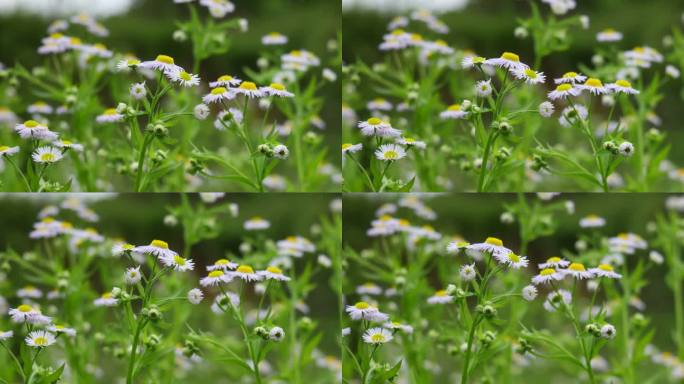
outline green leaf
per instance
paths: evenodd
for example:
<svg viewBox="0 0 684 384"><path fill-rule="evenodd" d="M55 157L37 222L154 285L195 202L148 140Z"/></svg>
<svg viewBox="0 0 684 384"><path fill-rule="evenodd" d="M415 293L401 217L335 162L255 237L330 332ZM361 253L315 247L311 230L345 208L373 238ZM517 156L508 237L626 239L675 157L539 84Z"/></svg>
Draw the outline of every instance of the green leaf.
<svg viewBox="0 0 684 384"><path fill-rule="evenodd" d="M60 379L63 373L65 366L64 362L60 367L51 374L41 379L42 380L38 383L45 384L52 384L57 383Z"/></svg>

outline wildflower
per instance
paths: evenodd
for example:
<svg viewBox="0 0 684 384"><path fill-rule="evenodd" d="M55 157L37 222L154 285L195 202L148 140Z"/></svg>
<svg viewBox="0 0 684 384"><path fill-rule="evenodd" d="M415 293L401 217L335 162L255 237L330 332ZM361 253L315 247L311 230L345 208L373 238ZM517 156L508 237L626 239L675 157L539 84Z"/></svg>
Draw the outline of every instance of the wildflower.
<svg viewBox="0 0 684 384"><path fill-rule="evenodd" d="M96 122L100 124L109 123L120 122L124 120L124 115L117 112L116 107L107 109L101 114L96 117Z"/></svg>
<svg viewBox="0 0 684 384"><path fill-rule="evenodd" d="M606 222L605 219L599 216L592 214L590 214L580 220L579 225L583 228L594 228L601 227L605 226Z"/></svg>
<svg viewBox="0 0 684 384"><path fill-rule="evenodd" d="M579 280L592 278L595 275L591 271L587 271L584 265L580 263L572 263L565 269L560 271L564 275L569 275Z"/></svg>
<svg viewBox="0 0 684 384"><path fill-rule="evenodd" d="M572 301L572 296L570 292L564 289L560 289L549 293L543 305L545 309L549 312L554 312L562 305L569 305Z"/></svg>
<svg viewBox="0 0 684 384"><path fill-rule="evenodd" d="M238 88L234 88L233 91L236 94L240 94L244 95L249 98L256 98L263 97L264 95L263 91L259 90L255 83L246 81L242 82Z"/></svg>
<svg viewBox="0 0 684 384"><path fill-rule="evenodd" d="M368 329L364 334L363 337L364 342L370 344L378 345L386 343L393 339L392 333L388 329L376 327Z"/></svg>
<svg viewBox="0 0 684 384"><path fill-rule="evenodd" d="M51 143L54 145L59 148L68 149L69 149L73 150L77 152L82 152L84 148L82 144L75 143L71 141L67 140L58 140Z"/></svg>
<svg viewBox="0 0 684 384"><path fill-rule="evenodd" d="M365 121L357 123L359 128L360 128L363 135L368 136L391 137L398 137L401 135L401 131L393 128L389 123L385 122L378 118L373 117Z"/></svg>
<svg viewBox="0 0 684 384"><path fill-rule="evenodd" d="M463 119L469 116L469 112L462 110L462 104L453 104L447 108L447 110L440 113L440 118L445 120L448 119Z"/></svg>
<svg viewBox="0 0 684 384"><path fill-rule="evenodd" d="M287 44L288 40L288 37L277 32L272 32L268 34L264 36L263 36L261 40L263 45L283 45Z"/></svg>
<svg viewBox="0 0 684 384"><path fill-rule="evenodd" d="M529 301L533 301L537 296L538 292L536 287L532 285L526 285L522 290L522 296L524 300Z"/></svg>
<svg viewBox="0 0 684 384"><path fill-rule="evenodd" d="M622 276L614 271L613 267L608 264L600 264L598 267L589 269L589 273L590 272L597 277L605 277L613 279L620 279Z"/></svg>
<svg viewBox="0 0 684 384"><path fill-rule="evenodd" d="M273 341L278 342L282 341L283 337L284 338L285 334L284 330L280 327L275 326L277 327L272 327L268 334L268 338Z"/></svg>
<svg viewBox="0 0 684 384"><path fill-rule="evenodd" d="M190 271L194 269L194 261L181 257L177 255L171 256L160 256L159 259L164 266L172 268L176 271L182 271L180 272Z"/></svg>
<svg viewBox="0 0 684 384"><path fill-rule="evenodd" d="M518 79L523 81L528 84L543 84L546 79L545 75L541 72L535 71L529 68L515 68L512 73Z"/></svg>
<svg viewBox="0 0 684 384"><path fill-rule="evenodd" d="M532 278L532 283L536 285L543 284L555 281L562 280L564 276L562 273L553 268L546 268L542 270L541 269L540 273Z"/></svg>
<svg viewBox="0 0 684 384"><path fill-rule="evenodd" d="M553 268L563 268L567 267L570 263L570 262L561 258L557 256L553 256L553 257L548 258L545 263L542 263L538 265L540 269Z"/></svg>
<svg viewBox="0 0 684 384"><path fill-rule="evenodd" d="M210 111L209 107L205 104L202 103L197 105L193 108L194 117L199 120L204 120L209 116L210 112Z"/></svg>
<svg viewBox="0 0 684 384"><path fill-rule="evenodd" d="M446 290L437 290L432 296L427 299L428 304L445 304L450 303L454 300L454 296L448 294Z"/></svg>
<svg viewBox="0 0 684 384"><path fill-rule="evenodd" d="M229 282L233 279L233 275L228 275L222 270L214 270L209 272L207 276L199 280L202 287L213 286L217 285L221 283L225 283Z"/></svg>
<svg viewBox="0 0 684 384"><path fill-rule="evenodd" d="M527 267L529 262L526 256L520 256L512 252L505 255L494 256L501 264L505 264L514 269L518 269Z"/></svg>
<svg viewBox="0 0 684 384"><path fill-rule="evenodd" d="M182 67L176 65L173 57L165 55L158 55L155 60L142 62L138 66L142 68L147 68L161 71L166 74L173 72L183 71Z"/></svg>
<svg viewBox="0 0 684 384"><path fill-rule="evenodd" d="M226 259L219 259L212 265L206 267L207 271L211 271L220 270L225 271L237 268L238 264L230 261Z"/></svg>
<svg viewBox="0 0 684 384"><path fill-rule="evenodd" d="M393 107L392 103L383 98L377 98L367 103L367 109L373 111L390 111L394 108Z"/></svg>
<svg viewBox="0 0 684 384"><path fill-rule="evenodd" d="M191 87L196 86L200 84L200 80L199 75L191 74L183 70L176 70L174 71L166 72L167 77L172 81L177 83L184 87Z"/></svg>
<svg viewBox="0 0 684 384"><path fill-rule="evenodd" d="M284 145L280 144L273 147L273 153L276 158L283 160L288 158L289 154L289 149Z"/></svg>
<svg viewBox="0 0 684 384"><path fill-rule="evenodd" d="M623 93L635 95L640 93L640 91L634 89L629 81L623 80L617 80L615 83L606 85L606 88L616 93Z"/></svg>
<svg viewBox="0 0 684 384"><path fill-rule="evenodd" d="M488 253L492 256L497 258L509 256L507 255L514 252L503 246L502 240L492 237L488 237L483 243L470 244L465 249L473 251L480 253Z"/></svg>
<svg viewBox="0 0 684 384"><path fill-rule="evenodd" d="M349 143L346 143L342 144L342 152L343 154L360 152L359 151L363 149L363 145L362 143L354 144Z"/></svg>
<svg viewBox="0 0 684 384"><path fill-rule="evenodd" d="M530 67L521 62L519 57L517 54L509 52L504 52L500 58L489 59L484 62L486 64L499 67L504 68L511 71L518 69L526 69Z"/></svg>
<svg viewBox="0 0 684 384"><path fill-rule="evenodd" d="M242 123L243 119L243 113L238 109L234 108L230 108L227 110L223 110L219 112L216 119L214 123L214 127L218 130L224 130L228 127L233 123L238 124Z"/></svg>
<svg viewBox="0 0 684 384"><path fill-rule="evenodd" d="M278 251L279 255L284 255L288 256L301 257L304 253L308 252L310 253L315 251L315 245L309 240L303 237L299 236L289 236L283 240L279 240L276 244Z"/></svg>
<svg viewBox="0 0 684 384"><path fill-rule="evenodd" d="M561 117L559 119L559 123L564 127L568 127L572 126L576 124L580 121L586 120L588 116L588 109L583 105L575 104L574 106L570 106L565 108L561 113Z"/></svg>
<svg viewBox="0 0 684 384"><path fill-rule="evenodd" d="M236 270L228 272L229 276L233 277L237 277L243 280L248 282L259 281L263 279L262 275L256 273L251 266L245 265L240 265Z"/></svg>
<svg viewBox="0 0 684 384"><path fill-rule="evenodd" d="M285 276L280 268L273 266L269 266L265 270L256 272L257 274L266 280L289 281L290 277Z"/></svg>
<svg viewBox="0 0 684 384"><path fill-rule="evenodd" d="M116 65L116 69L119 71L123 72L130 71L130 69L135 69L139 67L141 63L142 62L138 59L134 57L128 57L130 58L123 59L119 61Z"/></svg>
<svg viewBox="0 0 684 384"><path fill-rule="evenodd" d="M124 254L125 253L133 251L135 247L134 245L123 242L117 242L112 248L112 252L113 256L120 256Z"/></svg>
<svg viewBox="0 0 684 384"><path fill-rule="evenodd" d="M480 97L484 98L489 97L492 93L493 87L492 89L491 79L487 79L489 80L482 80L477 82L475 86L477 96Z"/></svg>
<svg viewBox="0 0 684 384"><path fill-rule="evenodd" d="M379 311L376 307L372 306L366 302L361 301L352 306L347 305L345 310L349 315L352 320L368 320L374 322L384 322L388 320L389 316L386 314Z"/></svg>
<svg viewBox="0 0 684 384"><path fill-rule="evenodd" d="M675 79L677 79L680 77L681 73L679 69L672 65L667 65L665 69L665 73L669 76Z"/></svg>
<svg viewBox="0 0 684 384"><path fill-rule="evenodd" d="M46 103L42 101L38 101L28 106L27 111L28 113L33 114L50 114L54 111L53 107Z"/></svg>
<svg viewBox="0 0 684 384"><path fill-rule="evenodd" d="M604 86L600 79L592 78L588 78L583 85L580 85L577 87L581 90L585 90L589 92L594 95L600 95L608 93L609 89Z"/></svg>
<svg viewBox="0 0 684 384"><path fill-rule="evenodd" d="M381 287L371 282L367 282L362 285L359 285L356 289L356 293L360 295L381 295L383 291Z"/></svg>
<svg viewBox="0 0 684 384"><path fill-rule="evenodd" d="M203 300L204 296L202 291L198 288L194 288L187 292L187 298L190 303L196 305L200 303Z"/></svg>
<svg viewBox="0 0 684 384"><path fill-rule="evenodd" d="M606 324L601 327L600 332L601 337L605 339L612 339L614 338L616 334L616 330L614 326L610 324Z"/></svg>
<svg viewBox="0 0 684 384"><path fill-rule="evenodd" d="M225 294L221 294L215 297L214 301L211 307L212 312L219 314L224 313L228 307L238 308L240 304L240 297L236 294L232 292L228 292Z"/></svg>
<svg viewBox="0 0 684 384"><path fill-rule="evenodd" d="M102 306L111 307L118 305L118 299L114 298L111 292L107 292L100 295L102 296L94 300L93 304L98 307Z"/></svg>
<svg viewBox="0 0 684 384"><path fill-rule="evenodd" d="M664 257L660 252L653 250L649 252L649 259L656 264L662 264L664 261Z"/></svg>
<svg viewBox="0 0 684 384"><path fill-rule="evenodd" d="M24 322L34 324L48 323L52 320L49 317L42 315L40 311L34 308L27 304L22 304L16 308L10 309L8 313L14 323L22 323Z"/></svg>
<svg viewBox="0 0 684 384"><path fill-rule="evenodd" d="M552 103L548 101L544 101L546 102L542 102L539 106L539 112L541 116L547 118L552 116L554 112L555 109L553 103Z"/></svg>
<svg viewBox="0 0 684 384"><path fill-rule="evenodd" d="M0 146L0 158L4 156L11 156L19 152L19 150L20 150L18 146L12 147L4 146Z"/></svg>
<svg viewBox="0 0 684 384"><path fill-rule="evenodd" d="M76 336L77 333L75 329L68 327L63 326L65 325L52 325L47 327L47 330L53 333L58 334L64 334L71 337Z"/></svg>
<svg viewBox="0 0 684 384"><path fill-rule="evenodd" d="M423 141L417 140L413 138L409 137L400 137L396 142L407 147L415 147L419 149L425 149L427 144Z"/></svg>
<svg viewBox="0 0 684 384"><path fill-rule="evenodd" d="M623 36L623 34L611 28L609 28L599 32L596 36L596 38L598 42L616 42L622 40Z"/></svg>
<svg viewBox="0 0 684 384"><path fill-rule="evenodd" d="M267 87L262 87L260 90L264 95L269 96L274 96L287 98L291 98L295 96L294 93L289 92L283 84L279 83L272 83Z"/></svg>
<svg viewBox="0 0 684 384"><path fill-rule="evenodd" d="M58 138L58 134L53 132L49 130L47 126L37 122L33 120L29 120L15 126L15 131L19 134L21 138L26 139L34 139L52 141Z"/></svg>
<svg viewBox="0 0 684 384"><path fill-rule="evenodd" d="M383 144L375 151L375 155L378 160L389 161L395 161L404 158L406 154L405 150L400 146L393 144Z"/></svg>
<svg viewBox="0 0 684 384"><path fill-rule="evenodd" d="M622 143L621 143L619 147L618 148L619 153L623 156L627 157L631 157L633 155L634 151L634 147L632 143L626 141Z"/></svg>
<svg viewBox="0 0 684 384"><path fill-rule="evenodd" d="M231 100L235 98L235 92L231 91L224 87L218 87L211 90L211 92L203 97L203 102L206 104L219 103L224 100Z"/></svg>
<svg viewBox="0 0 684 384"><path fill-rule="evenodd" d="M56 339L52 333L45 331L41 330L39 331L35 331L31 332L26 336L25 341L28 346L37 348L41 348L49 346L55 343Z"/></svg>
<svg viewBox="0 0 684 384"><path fill-rule="evenodd" d="M564 83L559 85L558 85L554 91L549 92L547 96L551 100L565 99L571 96L577 96L580 94L581 90L572 86L571 84Z"/></svg>
<svg viewBox="0 0 684 384"><path fill-rule="evenodd" d="M133 249L133 251L138 253L145 254L150 254L159 258L172 258L179 255L174 251L169 249L168 243L164 241L154 239L149 245L145 246L138 246Z"/></svg>
<svg viewBox="0 0 684 384"><path fill-rule="evenodd" d="M587 77L576 72L568 72L564 74L563 74L561 78L557 78L553 81L557 84L565 84L563 83L575 84L582 83L586 81Z"/></svg>
<svg viewBox="0 0 684 384"><path fill-rule="evenodd" d="M200 0L199 4L208 8L211 15L215 18L223 18L226 14L234 12L235 8L234 4L227 0Z"/></svg>
<svg viewBox="0 0 684 384"><path fill-rule="evenodd" d="M220 87L225 87L238 86L243 81L239 79L239 78L228 75L221 75L216 81L212 82L209 83L209 84L211 88Z"/></svg>
<svg viewBox="0 0 684 384"><path fill-rule="evenodd" d="M245 221L243 226L245 230L251 231L254 230L261 230L268 229L270 226L270 222L260 217L256 216L246 221Z"/></svg>
<svg viewBox="0 0 684 384"><path fill-rule="evenodd" d="M32 159L37 163L41 163L48 164L57 162L62 159L63 156L61 151L57 147L43 146L37 148L32 155Z"/></svg>
<svg viewBox="0 0 684 384"><path fill-rule="evenodd" d="M134 285L140 282L141 280L140 266L133 268L128 268L126 271L124 276L126 284L130 285Z"/></svg>
<svg viewBox="0 0 684 384"><path fill-rule="evenodd" d="M0 341L1 341L7 340L13 337L14 333L13 331L0 331Z"/></svg>

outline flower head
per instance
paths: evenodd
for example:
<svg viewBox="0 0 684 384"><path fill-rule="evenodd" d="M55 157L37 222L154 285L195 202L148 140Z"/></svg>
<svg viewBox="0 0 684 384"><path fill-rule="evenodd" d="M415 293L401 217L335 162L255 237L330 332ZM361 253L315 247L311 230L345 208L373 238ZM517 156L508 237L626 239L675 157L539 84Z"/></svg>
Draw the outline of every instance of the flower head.
<svg viewBox="0 0 684 384"><path fill-rule="evenodd" d="M393 338L392 334L389 330L385 328L376 327L368 329L364 334L363 337L364 342L370 344L378 345L386 343L392 340Z"/></svg>
<svg viewBox="0 0 684 384"><path fill-rule="evenodd" d="M40 348L46 347L51 345L55 343L56 341L55 335L49 332L40 330L41 331L34 331L28 334L25 339L26 344L31 347Z"/></svg>
<svg viewBox="0 0 684 384"><path fill-rule="evenodd" d="M406 153L404 149L400 146L395 144L383 144L375 151L375 155L377 159L384 161L394 161L399 160L405 157Z"/></svg>

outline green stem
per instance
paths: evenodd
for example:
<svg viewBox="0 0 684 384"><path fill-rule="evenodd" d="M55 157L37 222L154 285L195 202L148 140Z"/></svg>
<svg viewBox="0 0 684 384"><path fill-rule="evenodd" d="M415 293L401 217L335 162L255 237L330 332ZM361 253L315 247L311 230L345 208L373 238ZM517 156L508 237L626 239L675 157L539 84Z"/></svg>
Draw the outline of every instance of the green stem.
<svg viewBox="0 0 684 384"><path fill-rule="evenodd" d="M32 190L31 186L23 172L20 169L16 164L9 156L5 156L4 158L12 165L15 170L21 177L25 185L27 193L28 192L32 192Z"/></svg>
<svg viewBox="0 0 684 384"><path fill-rule="evenodd" d="M485 147L485 149L481 166L479 179L478 184L478 192L484 192L484 188L488 163L491 150L498 136L499 132L496 130L492 130L489 135Z"/></svg>
<svg viewBox="0 0 684 384"><path fill-rule="evenodd" d="M135 190L137 192L141 192L141 184L142 176L144 169L145 158L149 147L152 142L154 138L154 134L146 131L143 141L139 154L137 173L136 175Z"/></svg>
<svg viewBox="0 0 684 384"><path fill-rule="evenodd" d="M0 345L8 352L15 364L18 372L19 372L21 377L22 377L22 381L26 380L25 376L23 372L22 366L15 354L11 351L11 349L2 342L0 340Z"/></svg>

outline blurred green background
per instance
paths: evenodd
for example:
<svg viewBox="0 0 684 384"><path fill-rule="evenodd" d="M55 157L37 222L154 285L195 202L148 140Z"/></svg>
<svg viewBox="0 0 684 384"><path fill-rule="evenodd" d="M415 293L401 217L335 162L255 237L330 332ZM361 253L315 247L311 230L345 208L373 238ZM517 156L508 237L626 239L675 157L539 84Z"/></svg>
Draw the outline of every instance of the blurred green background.
<svg viewBox="0 0 684 384"><path fill-rule="evenodd" d="M552 77L559 76L581 63L590 65L596 42L596 33L610 27L624 33L624 40L617 44L620 50L627 50L637 46L648 45L665 53L662 42L664 36L670 34L673 28L681 29L684 2L677 0L652 0L648 1L630 0L579 0L575 10L569 12L565 17L587 14L591 20L589 30L576 29L571 33L572 45L569 51L555 53L544 59L541 70ZM534 57L531 39L516 39L513 33L519 19L528 18L531 13L528 0L471 0L463 10L437 15L451 29L447 35L430 35L443 39L456 49L470 49L485 57L497 57L505 50L519 53L523 61L532 61ZM387 24L396 15L376 12L349 10L343 14L343 57L345 63L352 63L358 59L368 63L380 62L384 56L377 48L387 30ZM663 120L662 130L667 130L674 142L683 142L684 136L679 123L684 94L681 81L671 81L666 87L667 95L656 112ZM684 162L684 151L677 151L675 146L669 157L678 163ZM549 6L537 0L533 0L545 15L551 14ZM377 95L367 95L369 101Z"/></svg>
<svg viewBox="0 0 684 384"><path fill-rule="evenodd" d="M622 232L635 232L651 243L654 237L645 230L649 222L654 222L657 215L665 212L666 194L563 194L554 198L553 201L573 200L576 208L575 214L558 213L552 217L558 228L552 236L538 239L529 244L528 253L530 264L526 273L531 277L537 263L543 262L549 257L561 254L564 249L574 251L574 246L580 234L590 234L589 230L580 228L578 223L581 218L592 213L607 218L606 226L597 230L604 236L614 236ZM438 214L437 220L430 222L416 218L410 210L402 207L393 217L410 219L412 225L430 224L447 239L457 234L471 242L482 242L489 236L501 238L506 246L514 250L518 250L518 224L501 224L500 216L504 211L504 204L513 204L517 199L517 194L415 194ZM348 194L344 196L343 235L345 247L350 247L358 251L368 247L369 239L365 234L375 216L374 212L384 203L397 203L402 195L390 194L379 195L367 194ZM663 350L674 350L674 344L669 332L674 327L674 316L672 310L673 297L671 291L664 283L666 268L664 264L650 270L646 276L649 281L639 296L646 305L645 314L653 319L655 325L661 329L656 331L655 344ZM648 257L648 252L641 251L635 255L626 257L627 263L634 264L634 257ZM537 199L535 194L527 194L528 200ZM453 261L460 264L460 259Z"/></svg>

